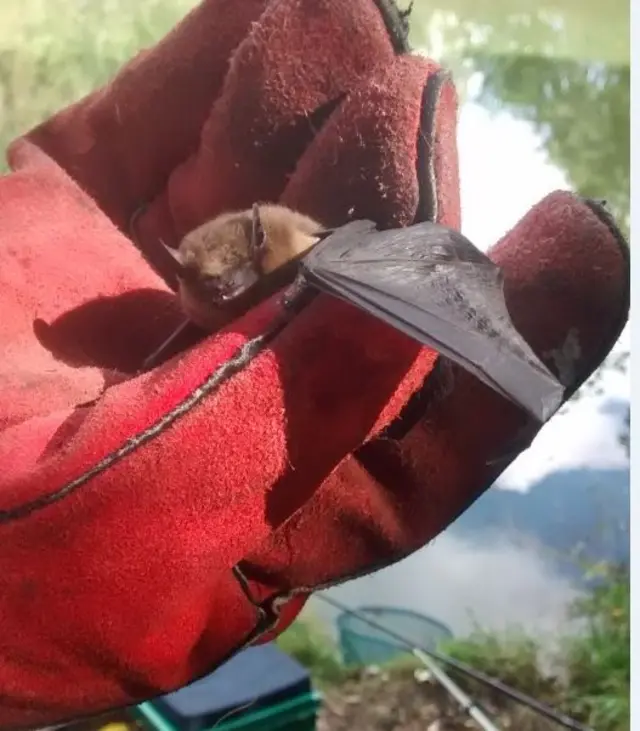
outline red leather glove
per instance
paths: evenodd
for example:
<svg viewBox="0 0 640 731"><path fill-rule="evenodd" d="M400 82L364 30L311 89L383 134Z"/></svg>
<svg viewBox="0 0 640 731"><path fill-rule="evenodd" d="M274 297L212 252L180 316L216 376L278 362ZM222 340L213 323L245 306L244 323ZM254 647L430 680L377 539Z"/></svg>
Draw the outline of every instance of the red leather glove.
<svg viewBox="0 0 640 731"><path fill-rule="evenodd" d="M333 226L352 218L372 218L383 228L431 218L453 227L459 226L454 88L436 64L404 53L402 18L384 0L207 0L157 46L139 55L107 86L47 121L10 147L11 174L0 179L0 465L0 728L17 728L55 723L166 693L210 671L248 642L267 640L292 620L310 590L385 566L428 542L490 485L538 427L470 376L376 320L328 296L319 296L286 326L274 329L282 308L278 296L146 375L134 376L142 361L182 319L172 290L145 259L163 272L156 240L173 243L192 226L225 209L250 206L255 200L279 200ZM508 302L516 325L571 392L604 360L628 316L628 258L617 229L601 209L566 192L546 197L490 254L506 273ZM135 225L139 251L128 237L131 217L141 204L148 206Z"/></svg>

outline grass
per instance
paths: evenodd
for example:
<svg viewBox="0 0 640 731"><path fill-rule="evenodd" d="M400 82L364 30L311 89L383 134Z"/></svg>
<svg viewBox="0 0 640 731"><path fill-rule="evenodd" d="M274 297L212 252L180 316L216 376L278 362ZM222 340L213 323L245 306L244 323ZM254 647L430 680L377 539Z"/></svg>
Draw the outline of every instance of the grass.
<svg viewBox="0 0 640 731"><path fill-rule="evenodd" d="M445 653L493 677L498 678L505 683L525 692L539 700L552 703L556 698L559 685L555 677L541 671L540 648L535 639L518 633L493 634L479 631L465 638L450 641L439 648Z"/></svg>
<svg viewBox="0 0 640 731"><path fill-rule="evenodd" d="M337 684L349 677L349 670L342 664L337 648L332 640L317 622L309 619L295 621L277 640L278 646L285 652L296 659L305 667L311 670L315 681L321 686L328 684Z"/></svg>
<svg viewBox="0 0 640 731"><path fill-rule="evenodd" d="M613 567L598 566L599 582L573 608L573 615L582 621L582 631L562 640L555 662L557 669L554 675L541 670L541 649L535 639L521 634L495 634L478 632L466 638L450 640L440 648L443 652L509 684L548 704L599 731L627 731L630 723L630 592L628 571ZM311 670L313 676L322 685L339 683L349 676L349 670L342 665L332 641L315 623L301 620L295 623L278 641L280 646ZM403 669L414 661L408 657L384 668L389 672ZM462 677L457 677L461 685L469 685ZM474 693L481 687L472 683L471 689Z"/></svg>
<svg viewBox="0 0 640 731"><path fill-rule="evenodd" d="M337 685L353 677L358 674L358 669L346 666L342 662L339 651L334 641L324 629L320 623L308 617L295 622L276 640L278 647L294 658L311 671L315 682L320 686ZM400 655L389 662L385 663L385 670L389 672L403 672L422 667L421 663L411 654Z"/></svg>
<svg viewBox="0 0 640 731"><path fill-rule="evenodd" d="M566 641L565 646L565 655L568 674L567 695L566 702L576 715L588 719L593 726L604 731L624 731L630 726L630 588L628 571L603 567L601 581L586 598L578 603L575 608L576 615L586 620L587 625L585 635Z"/></svg>
<svg viewBox="0 0 640 731"><path fill-rule="evenodd" d="M563 679L546 676L539 671L539 651L534 639L523 637L498 637L488 634L479 634L463 640L450 643L444 651L490 674L498 677L537 698L544 700L599 731L628 731L630 720L630 589L628 571L619 568L602 565L597 568L600 580L585 597L574 604L572 615L583 622L583 629L579 634L563 639L557 661L562 671Z"/></svg>

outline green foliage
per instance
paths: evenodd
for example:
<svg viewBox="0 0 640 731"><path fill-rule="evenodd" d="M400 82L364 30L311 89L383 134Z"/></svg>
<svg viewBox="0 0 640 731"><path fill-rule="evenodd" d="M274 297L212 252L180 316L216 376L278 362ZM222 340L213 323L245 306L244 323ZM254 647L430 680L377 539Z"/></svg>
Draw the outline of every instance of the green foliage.
<svg viewBox="0 0 640 731"><path fill-rule="evenodd" d="M477 631L468 637L449 640L440 646L439 650L550 705L599 731L628 731L630 715L630 591L628 570L603 564L590 567L587 578L595 580L594 587L574 604L571 615L581 623L581 630L561 641L559 654L553 659L554 673L541 670L541 650L537 640L517 632L499 634ZM342 665L334 643L315 623L308 620L298 620L278 640L279 646L310 670L315 680L322 685L337 684L351 676L351 671ZM417 666L414 656L406 655L386 665L385 672L399 678ZM475 692L487 690L459 675L457 680ZM500 700L499 696L492 693L494 700Z"/></svg>
<svg viewBox="0 0 640 731"><path fill-rule="evenodd" d="M164 34L195 4L197 0L147 0L142 3L131 3L126 0L75 0L71 13L67 0L24 0L20 3L2 3L0 9L0 146L3 152L9 142L55 112L101 85L114 75L118 68L142 48L155 42Z"/></svg>
<svg viewBox="0 0 640 731"><path fill-rule="evenodd" d="M525 0L454 0L446 3L415 4L413 38L427 53L433 53L452 70L463 97L467 96L465 86L469 79L482 77L482 89L477 101L530 122L539 134L551 161L566 173L571 185L583 196L606 199L625 233L629 233L630 159L630 104L629 5L622 0L612 0L606 7L591 0L540 0L532 3Z"/></svg>
<svg viewBox="0 0 640 731"><path fill-rule="evenodd" d="M628 728L630 713L630 588L628 570L604 565L598 567L600 581L588 595L576 603L573 614L586 622L585 632L576 637L567 639L564 645L564 657L568 675L566 704L575 715L587 718L592 726L603 731L622 731Z"/></svg>
<svg viewBox="0 0 640 731"><path fill-rule="evenodd" d="M541 674L537 642L521 635L502 636L486 633L477 633L468 638L451 641L442 649L452 656L533 696L550 704L599 731L628 731L630 715L630 594L629 575L627 570L602 564L592 568L590 576L600 579L592 590L574 604L572 615L583 623L582 631L562 641L557 664L562 671L562 679Z"/></svg>
<svg viewBox="0 0 640 731"><path fill-rule="evenodd" d="M307 619L300 619L293 623L277 640L278 646L312 672L314 680L321 684L329 684L336 683L347 677L348 671L342 663L334 642L314 621Z"/></svg>
<svg viewBox="0 0 640 731"><path fill-rule="evenodd" d="M479 54L474 58L474 69L483 73L483 85L479 98L486 106L501 110L509 110L516 116L531 122L539 134L552 162L566 172L574 188L583 196L606 199L612 212L627 234L629 230L630 180L630 68L529 56L496 57Z"/></svg>
<svg viewBox="0 0 640 731"><path fill-rule="evenodd" d="M597 0L432 0L428 2L414 2L413 14L412 43L430 52L434 51L433 45L443 46L443 55L448 56L453 52L459 55L481 48L495 55L511 55L515 52L524 55L544 55L558 59L581 60L594 60L617 64L628 64L630 56L629 19L629 3L624 0L611 0L605 5ZM433 43L433 35L440 37L438 45Z"/></svg>
<svg viewBox="0 0 640 731"><path fill-rule="evenodd" d="M515 632L499 635L478 631L467 637L448 641L440 649L446 654L484 672L489 675L499 679L503 682L526 692L537 699L550 701L554 699L557 693L558 685L556 678L544 675L540 670L539 645L534 639Z"/></svg>
<svg viewBox="0 0 640 731"><path fill-rule="evenodd" d="M333 640L316 621L308 618L296 620L276 641L278 647L284 652L293 657L311 672L315 682L321 685L335 685L357 675L361 668L343 664L338 648ZM411 653L401 654L384 664L385 671L397 677L406 675L423 666Z"/></svg>

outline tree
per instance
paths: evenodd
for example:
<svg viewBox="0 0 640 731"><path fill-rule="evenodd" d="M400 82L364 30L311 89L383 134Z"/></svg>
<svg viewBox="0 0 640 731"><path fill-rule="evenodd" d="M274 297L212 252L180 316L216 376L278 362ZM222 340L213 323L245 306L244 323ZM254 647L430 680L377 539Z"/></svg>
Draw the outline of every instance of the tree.
<svg viewBox="0 0 640 731"><path fill-rule="evenodd" d="M477 53L473 60L474 69L482 74L483 80L478 100L488 107L511 111L517 117L531 122L543 141L551 161L565 171L574 188L584 196L606 200L611 211L627 235L629 230L630 172L630 71L629 67L614 67L593 63L555 60L538 56L495 57Z"/></svg>
<svg viewBox="0 0 640 731"><path fill-rule="evenodd" d="M627 41L629 22L629 6L621 0L612 0L607 8L587 0L539 0L533 3L522 0L452 0L444 11L437 5L415 5L412 14L412 41L451 69L463 99L468 95L467 80L480 81L480 92L469 96L487 108L510 112L513 116L530 122L541 137L551 162L564 171L576 192L586 196L605 200L627 236L629 231L630 164L630 68ZM591 30L598 43L587 42Z"/></svg>

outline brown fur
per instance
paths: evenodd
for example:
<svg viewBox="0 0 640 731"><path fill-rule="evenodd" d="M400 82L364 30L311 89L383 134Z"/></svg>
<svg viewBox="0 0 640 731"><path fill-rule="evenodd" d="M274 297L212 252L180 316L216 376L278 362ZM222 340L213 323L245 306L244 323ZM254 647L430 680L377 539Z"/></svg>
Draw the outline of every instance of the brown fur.
<svg viewBox="0 0 640 731"><path fill-rule="evenodd" d="M302 214L278 204L263 204L258 207L261 225L264 232L264 241L257 263L252 248L252 232L253 214L251 210L225 213L189 232L182 240L175 255L179 268L179 294L182 305L189 319L209 331L217 329L226 322L224 294L242 293L263 276L268 275L308 249L317 241L317 235L326 230L320 223Z"/></svg>

